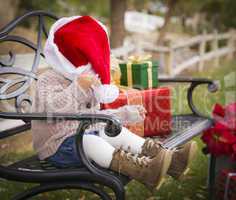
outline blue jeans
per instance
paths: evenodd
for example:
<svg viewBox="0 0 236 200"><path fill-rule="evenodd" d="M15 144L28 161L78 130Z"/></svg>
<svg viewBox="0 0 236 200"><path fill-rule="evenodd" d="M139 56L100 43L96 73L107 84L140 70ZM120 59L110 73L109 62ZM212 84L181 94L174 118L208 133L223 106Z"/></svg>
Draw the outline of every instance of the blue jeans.
<svg viewBox="0 0 236 200"><path fill-rule="evenodd" d="M77 136L73 135L64 140L62 144L59 147L55 154L51 156L46 159L47 161L55 166L60 168L75 167L81 167L83 166L78 151L77 153L76 144L76 137ZM98 131L92 131L94 132L84 133L87 134L98 135Z"/></svg>

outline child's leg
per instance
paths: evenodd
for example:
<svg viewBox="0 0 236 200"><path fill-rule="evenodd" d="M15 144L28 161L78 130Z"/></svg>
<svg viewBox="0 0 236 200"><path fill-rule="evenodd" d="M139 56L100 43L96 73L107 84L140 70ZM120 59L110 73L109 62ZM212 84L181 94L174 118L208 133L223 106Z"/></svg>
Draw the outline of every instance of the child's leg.
<svg viewBox="0 0 236 200"><path fill-rule="evenodd" d="M97 163L100 166L108 169L111 163L113 154L115 150L116 149L112 146L102 138L98 136L94 135L86 134L83 138L83 146L85 153L88 157L90 159Z"/></svg>
<svg viewBox="0 0 236 200"><path fill-rule="evenodd" d="M140 158L136 155L129 154L131 152L126 152L122 150L117 150L102 138L95 135L90 135L88 134L83 136L83 145L86 155L92 160L102 167L107 168L140 181L148 186L153 188L160 184L162 179L166 173L169 167L172 155L172 152L161 148L159 155L152 159L144 156ZM127 134L128 139L135 140L139 137L133 137L129 132L124 133L124 129L122 134ZM134 143L132 147L133 147L137 144ZM138 150L138 146L134 147ZM141 145L140 141L137 142ZM119 140L122 138L116 138Z"/></svg>
<svg viewBox="0 0 236 200"><path fill-rule="evenodd" d="M129 151L135 154L137 154L141 153L143 144L144 144L145 141L146 140L134 134L130 131L127 128L123 127L121 132L118 136L114 137L110 137L105 134L104 130L100 130L99 133L99 135L114 147L117 149L121 148L127 151Z"/></svg>

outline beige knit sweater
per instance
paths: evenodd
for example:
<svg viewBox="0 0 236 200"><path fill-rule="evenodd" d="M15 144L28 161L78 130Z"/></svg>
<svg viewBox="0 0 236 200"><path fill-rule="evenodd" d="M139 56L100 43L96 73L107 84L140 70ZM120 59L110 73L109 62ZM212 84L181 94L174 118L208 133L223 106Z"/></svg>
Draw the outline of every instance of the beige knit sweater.
<svg viewBox="0 0 236 200"><path fill-rule="evenodd" d="M125 106L119 109L113 110L112 109L108 110L100 111L100 107L93 95L92 90L85 92L78 86L77 81L72 82L68 80L63 76L59 73L51 69L49 69L38 77L38 82L37 80L35 91L32 109L33 112L46 112L49 116L51 112L64 113L89 113L112 114L116 115L122 122L128 122L131 115L128 111L127 106ZM54 154L57 150L61 143L67 138L75 134L78 127L79 123L78 121L67 121L63 120L57 121L32 121L33 143L34 148L37 152L40 159L44 159ZM137 119L134 120L134 113L132 113L132 118L131 122L137 121Z"/></svg>

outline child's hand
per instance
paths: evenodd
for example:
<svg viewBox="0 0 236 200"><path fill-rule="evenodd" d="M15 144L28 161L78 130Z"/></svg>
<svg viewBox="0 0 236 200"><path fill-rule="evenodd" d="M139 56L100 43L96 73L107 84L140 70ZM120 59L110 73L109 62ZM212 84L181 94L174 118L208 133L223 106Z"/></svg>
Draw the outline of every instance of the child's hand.
<svg viewBox="0 0 236 200"><path fill-rule="evenodd" d="M146 110L143 106L139 105L141 106L137 105L136 107L139 112L139 115L144 119L147 111Z"/></svg>
<svg viewBox="0 0 236 200"><path fill-rule="evenodd" d="M145 118L146 111L144 107L140 105L128 105L123 107L126 117L126 121L128 121L125 123L134 123L143 121Z"/></svg>
<svg viewBox="0 0 236 200"><path fill-rule="evenodd" d="M98 80L97 76L89 74L82 74L78 77L77 81L79 86L83 88L81 89L88 90L92 85L95 86L99 86L101 83L99 79Z"/></svg>

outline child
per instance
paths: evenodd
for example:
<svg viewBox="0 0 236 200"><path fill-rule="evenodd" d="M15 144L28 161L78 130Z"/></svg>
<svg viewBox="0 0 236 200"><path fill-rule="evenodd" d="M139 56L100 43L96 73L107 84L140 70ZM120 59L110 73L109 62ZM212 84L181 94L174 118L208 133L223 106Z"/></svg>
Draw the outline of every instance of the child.
<svg viewBox="0 0 236 200"><path fill-rule="evenodd" d="M118 109L100 111L99 103L108 103L114 101L118 96L119 92L116 86L110 84L110 51L107 33L105 27L98 21L88 16L61 18L51 28L48 39L45 46L45 58L52 68L39 76L36 86L33 108L35 112L39 112L76 113L101 113L115 116L124 124L138 122L144 120L145 110L142 106L125 106ZM163 176L167 173L177 178L183 174L196 148L196 144L192 142L187 144L177 151L173 151L163 148L160 142L152 139L144 139L132 133L124 127L119 135L115 137L108 137L104 132L104 124L98 124L89 129L84 136L83 141L83 146L85 153L89 158L102 167L111 169L140 181L149 187L154 188L160 183ZM37 121L32 121L33 139L34 147L38 154L40 159L45 159L59 167L77 166L81 166L80 158L76 151L76 146L75 134L79 124L79 121L62 121L55 122Z"/></svg>

